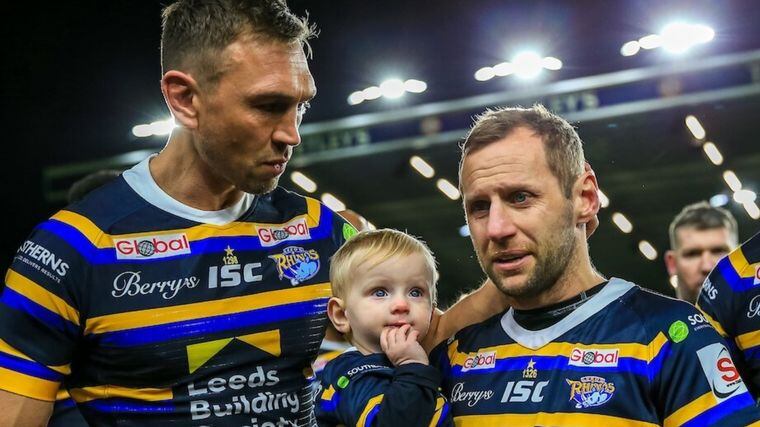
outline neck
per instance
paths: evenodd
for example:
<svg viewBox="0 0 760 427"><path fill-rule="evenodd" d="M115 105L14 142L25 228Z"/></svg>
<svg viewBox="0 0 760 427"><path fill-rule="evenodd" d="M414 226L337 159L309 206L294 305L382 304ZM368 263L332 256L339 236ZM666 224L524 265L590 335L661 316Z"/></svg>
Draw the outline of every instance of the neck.
<svg viewBox="0 0 760 427"><path fill-rule="evenodd" d="M530 310L545 307L568 300L597 285L606 280L603 276L596 272L591 263L588 253L585 237L580 243L574 247L574 251L564 271L556 282L546 290L537 295L528 297L515 297L507 296L510 306L520 310Z"/></svg>
<svg viewBox="0 0 760 427"><path fill-rule="evenodd" d="M215 211L224 209L232 205L241 199L243 192L239 190L232 184L213 172L203 160L195 148L192 134L178 127L172 134L165 148L155 157L150 162L150 172L157 185L172 198L188 206L205 211Z"/></svg>

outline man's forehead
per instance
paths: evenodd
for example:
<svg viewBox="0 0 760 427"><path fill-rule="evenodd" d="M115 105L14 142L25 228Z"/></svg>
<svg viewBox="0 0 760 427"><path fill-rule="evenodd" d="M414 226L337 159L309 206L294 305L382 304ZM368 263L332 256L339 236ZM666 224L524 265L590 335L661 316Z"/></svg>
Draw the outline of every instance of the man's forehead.
<svg viewBox="0 0 760 427"><path fill-rule="evenodd" d="M688 246L691 247L698 247L725 243L730 244L731 237L729 231L726 227L700 228L688 225L676 228L676 234L677 240L681 248Z"/></svg>
<svg viewBox="0 0 760 427"><path fill-rule="evenodd" d="M226 47L222 56L222 66L227 74L243 73L251 76L250 83L263 86L271 86L292 85L312 96L316 90L312 76L309 69L307 59L302 47L299 43L288 43L258 38L244 37L236 40Z"/></svg>

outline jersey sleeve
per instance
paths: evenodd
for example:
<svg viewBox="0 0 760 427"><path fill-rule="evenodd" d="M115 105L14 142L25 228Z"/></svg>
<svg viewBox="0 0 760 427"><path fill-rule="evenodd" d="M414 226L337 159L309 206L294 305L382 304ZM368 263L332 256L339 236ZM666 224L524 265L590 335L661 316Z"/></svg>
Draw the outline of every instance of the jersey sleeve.
<svg viewBox="0 0 760 427"><path fill-rule="evenodd" d="M81 255L58 233L62 223L50 219L37 227L26 241L19 247L5 276L0 293L0 389L39 400L54 401L63 377L70 373L70 364L75 346L82 333L80 313L77 307L74 286L81 279L84 261Z"/></svg>
<svg viewBox="0 0 760 427"><path fill-rule="evenodd" d="M685 303L680 303L674 320L660 332L650 346L649 374L652 379L655 392L654 400L658 406L665 426L744 426L760 420L760 414L733 361L725 342L717 332L697 310Z"/></svg>
<svg viewBox="0 0 760 427"><path fill-rule="evenodd" d="M317 412L317 419L320 426L340 424L348 426L391 426L396 427L404 425L417 426L439 425L447 416L447 406L438 392L440 381L437 371L431 366L419 364L410 364L397 367L392 375L379 371L368 371L349 380L347 376L342 376L334 383L323 383L323 389L318 399Z"/></svg>

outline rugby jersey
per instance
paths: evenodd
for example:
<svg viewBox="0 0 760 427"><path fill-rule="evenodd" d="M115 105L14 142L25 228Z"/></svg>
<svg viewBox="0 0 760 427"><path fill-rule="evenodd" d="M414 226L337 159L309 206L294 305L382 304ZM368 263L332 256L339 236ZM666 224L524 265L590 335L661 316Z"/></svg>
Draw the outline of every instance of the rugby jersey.
<svg viewBox="0 0 760 427"><path fill-rule="evenodd" d="M698 307L705 313L707 318L720 333L725 336L731 345L739 368L755 397L760 397L760 233L756 235L725 257L721 259L705 281L697 302Z"/></svg>
<svg viewBox="0 0 760 427"><path fill-rule="evenodd" d="M39 225L17 251L0 296L0 388L24 396L53 402L64 375L70 392L88 422L99 425L250 425L303 425L313 422L313 405L308 380L326 324L325 306L330 295L329 259L354 228L317 201L279 188L264 196L245 195L240 202L221 212L205 212L185 206L167 196L151 178L147 159L117 179Z"/></svg>
<svg viewBox="0 0 760 427"><path fill-rule="evenodd" d="M418 363L412 363L395 367L383 353L364 355L354 348L349 349L328 363L322 372L320 387L317 397L316 412L318 424L323 427L339 425L363 427L376 426L399 426L420 427L453 426L448 405L439 390L441 378L435 368Z"/></svg>
<svg viewBox="0 0 760 427"><path fill-rule="evenodd" d="M540 331L527 331L515 322L511 309L484 322L465 328L433 351L431 361L439 366L443 377L442 385L457 426L605 426L753 426L760 418L760 414L732 362L723 340L707 322L696 317L698 311L690 304L655 294L624 280L613 278L602 290L569 315L554 325Z"/></svg>

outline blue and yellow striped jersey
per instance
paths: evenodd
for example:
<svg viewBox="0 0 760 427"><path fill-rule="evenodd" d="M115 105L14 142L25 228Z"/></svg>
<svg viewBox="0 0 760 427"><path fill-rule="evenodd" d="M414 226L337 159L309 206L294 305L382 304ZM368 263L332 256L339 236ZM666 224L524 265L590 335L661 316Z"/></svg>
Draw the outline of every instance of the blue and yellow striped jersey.
<svg viewBox="0 0 760 427"><path fill-rule="evenodd" d="M720 333L725 336L731 345L737 364L743 377L747 380L750 390L756 397L760 397L760 233L756 235L719 261L704 283L697 302L698 307L705 313L707 318Z"/></svg>
<svg viewBox="0 0 760 427"><path fill-rule="evenodd" d="M744 426L760 421L760 414L733 364L722 339L705 320L690 322L700 313L691 305L652 293L626 281L612 278L606 286L583 305L554 325L539 331L526 330L516 323L511 309L482 323L465 328L433 351L430 359L439 366L443 376L443 387L457 426L653 426L657 425L674 426Z"/></svg>
<svg viewBox="0 0 760 427"><path fill-rule="evenodd" d="M302 425L314 419L308 378L326 326L326 303L330 295L329 258L353 231L343 219L316 201L279 188L264 196L247 196L233 208L241 210L231 222L219 223L223 215L196 211L168 198L146 174L147 161L39 225L17 251L0 296L0 389L37 399L54 401L62 379L88 422L99 425L270 425Z"/></svg>
<svg viewBox="0 0 760 427"><path fill-rule="evenodd" d="M329 362L324 368L316 399L316 414L319 427L324 427L340 425L361 427L386 426L444 427L453 425L448 404L440 392L440 377L436 369L428 365L412 363L395 367L383 353L364 355L354 348L350 348Z"/></svg>

